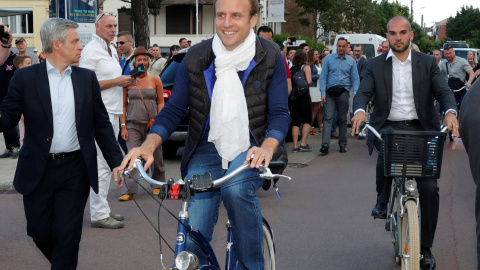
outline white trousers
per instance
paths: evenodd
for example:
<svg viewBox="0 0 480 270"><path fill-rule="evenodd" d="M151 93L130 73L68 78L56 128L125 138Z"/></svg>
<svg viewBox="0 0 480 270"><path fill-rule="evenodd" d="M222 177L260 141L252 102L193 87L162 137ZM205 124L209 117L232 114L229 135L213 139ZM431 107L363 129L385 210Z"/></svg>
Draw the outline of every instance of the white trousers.
<svg viewBox="0 0 480 270"><path fill-rule="evenodd" d="M100 149L96 143L97 155L98 177L98 194L95 193L91 187L90 190L90 198L89 196L91 221L96 221L110 217L109 216L111 211L108 204L107 199L110 184L113 174ZM109 119L112 124L116 140L118 138L119 130L119 115L109 113Z"/></svg>

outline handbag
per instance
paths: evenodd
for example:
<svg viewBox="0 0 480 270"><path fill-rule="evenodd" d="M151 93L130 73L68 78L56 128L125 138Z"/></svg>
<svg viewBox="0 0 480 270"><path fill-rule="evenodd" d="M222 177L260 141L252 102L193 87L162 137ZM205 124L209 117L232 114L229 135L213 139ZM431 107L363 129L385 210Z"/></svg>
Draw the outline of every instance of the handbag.
<svg viewBox="0 0 480 270"><path fill-rule="evenodd" d="M145 102L142 94L140 89L138 89L141 98L147 112L149 119L149 121L147 125L147 131L151 130L150 129L153 125L155 121L155 118L152 118L149 112Z"/></svg>
<svg viewBox="0 0 480 270"><path fill-rule="evenodd" d="M448 76L448 84L456 99L460 98L464 93L466 91L464 86L465 84L461 79L454 77L450 76L448 68L448 62L445 62L447 72Z"/></svg>

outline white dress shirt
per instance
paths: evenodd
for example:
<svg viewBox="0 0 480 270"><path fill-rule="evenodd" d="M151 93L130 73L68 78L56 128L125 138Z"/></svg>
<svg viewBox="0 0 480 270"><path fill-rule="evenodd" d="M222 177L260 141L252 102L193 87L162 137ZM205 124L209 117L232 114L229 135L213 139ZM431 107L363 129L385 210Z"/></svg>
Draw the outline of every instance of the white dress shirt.
<svg viewBox="0 0 480 270"><path fill-rule="evenodd" d="M108 45L111 51L111 57L108 51L107 43L102 38L95 34L93 34L92 39L85 47L82 51L79 66L88 69L93 70L96 74L98 81L101 81L114 79L122 75L122 69L119 63L119 59L115 47L111 44ZM101 90L102 99L108 113L118 115L123 114L123 88L119 86Z"/></svg>
<svg viewBox="0 0 480 270"><path fill-rule="evenodd" d="M413 94L411 51L408 50L409 54L406 60L401 62L390 49L387 55L387 59L392 57L392 103L390 113L387 120L394 121L398 121L418 119L418 117L415 106Z"/></svg>
<svg viewBox="0 0 480 270"><path fill-rule="evenodd" d="M47 57L46 61L46 65L50 89L54 130L51 147L49 153L57 153L70 152L81 149L80 147L77 135L75 115L75 102L72 82L71 77L72 70L70 66L65 70L63 76L61 75L59 70L52 66Z"/></svg>

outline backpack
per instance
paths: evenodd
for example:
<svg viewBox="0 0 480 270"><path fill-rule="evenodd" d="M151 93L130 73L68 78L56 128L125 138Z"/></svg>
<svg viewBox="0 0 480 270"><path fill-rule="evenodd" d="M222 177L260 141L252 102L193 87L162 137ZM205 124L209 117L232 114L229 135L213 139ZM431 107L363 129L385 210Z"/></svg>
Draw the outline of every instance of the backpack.
<svg viewBox="0 0 480 270"><path fill-rule="evenodd" d="M291 76L292 88L292 95L291 99L294 100L298 97L300 97L304 98L309 96L309 84L308 84L304 70L305 65L303 65L300 70L296 72Z"/></svg>

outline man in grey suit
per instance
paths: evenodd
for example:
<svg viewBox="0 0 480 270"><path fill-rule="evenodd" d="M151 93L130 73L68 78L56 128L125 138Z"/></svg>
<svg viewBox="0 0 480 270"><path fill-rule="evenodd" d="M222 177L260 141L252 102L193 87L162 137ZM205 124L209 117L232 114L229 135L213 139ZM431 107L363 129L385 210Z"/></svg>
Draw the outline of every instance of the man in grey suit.
<svg viewBox="0 0 480 270"><path fill-rule="evenodd" d="M478 140L480 132L480 119L478 116L480 112L478 105L480 102L480 82L476 81L465 96L462 105L462 112L460 116L460 132L464 145L469 157L469 161L472 175L476 185L476 192L475 213L477 224L476 228L477 240L477 248L478 270L480 270L480 140Z"/></svg>
<svg viewBox="0 0 480 270"><path fill-rule="evenodd" d="M453 95L441 74L434 57L414 51L410 49L410 42L413 38L410 22L402 16L396 16L390 20L387 26L387 37L391 50L379 56L369 60L360 86L354 101L354 109L355 115L352 121L352 134L358 133L360 123L367 120L364 110L371 97L375 94L376 104L374 110L370 117L370 124L377 130L381 132L385 129L404 130L427 130L432 131L440 129L440 115L434 106L434 98L438 101L446 113L445 123L455 136L458 136L458 122L456 116L457 106ZM435 269L435 260L430 250L432 246L438 218L439 200L439 193L436 179L417 180L417 185L420 195L420 204L422 209L421 222L421 253L424 258L420 261L422 269ZM376 173L377 195L377 203L372 212L373 218L386 218L386 206L389 198L392 179L384 177L382 151L379 151ZM376 143L374 137L369 136L367 143L371 155L375 143L378 150L383 146L380 142Z"/></svg>
<svg viewBox="0 0 480 270"><path fill-rule="evenodd" d="M364 50L361 44L358 44L354 45L353 54L354 52L354 58L357 64L357 68L360 79L360 83L362 81L363 77L363 71L365 70L367 62L367 60L363 55Z"/></svg>

